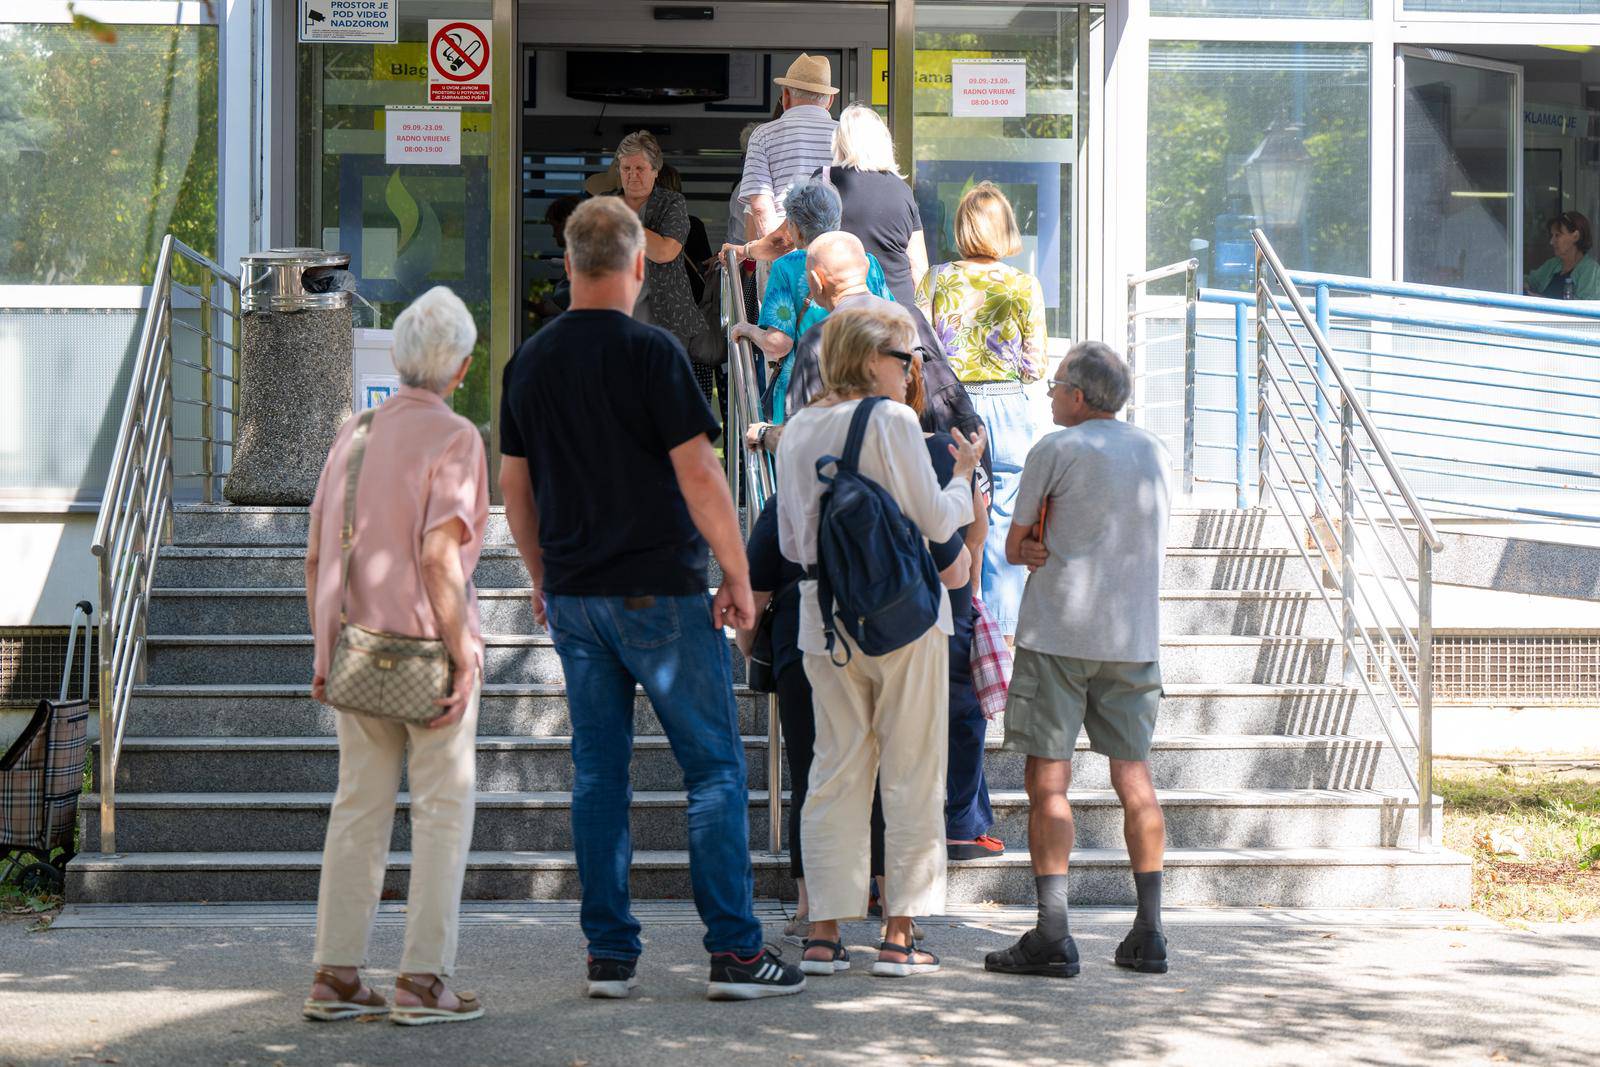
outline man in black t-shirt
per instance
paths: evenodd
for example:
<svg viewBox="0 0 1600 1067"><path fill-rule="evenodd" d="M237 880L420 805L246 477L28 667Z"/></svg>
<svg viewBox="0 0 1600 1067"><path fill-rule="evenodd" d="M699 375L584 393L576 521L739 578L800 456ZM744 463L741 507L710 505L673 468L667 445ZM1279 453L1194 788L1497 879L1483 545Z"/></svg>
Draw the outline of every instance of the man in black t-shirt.
<svg viewBox="0 0 1600 1067"><path fill-rule="evenodd" d="M746 771L724 626L747 627L754 623L753 602L736 513L710 439L719 428L697 385L684 349L668 332L630 319L643 280L645 236L636 216L619 198L598 198L578 207L565 226L572 307L528 341L504 373L501 486L511 531L531 577L534 622L548 628L563 667L572 724L574 846L583 895L581 922L589 944L589 996L621 998L634 986L640 927L630 911L629 775L636 685L645 688L682 770L688 796L691 879L711 958L710 999L740 1000L796 993L805 987L803 974L766 950L753 912ZM707 541L722 567L723 581L714 599L707 594Z"/></svg>

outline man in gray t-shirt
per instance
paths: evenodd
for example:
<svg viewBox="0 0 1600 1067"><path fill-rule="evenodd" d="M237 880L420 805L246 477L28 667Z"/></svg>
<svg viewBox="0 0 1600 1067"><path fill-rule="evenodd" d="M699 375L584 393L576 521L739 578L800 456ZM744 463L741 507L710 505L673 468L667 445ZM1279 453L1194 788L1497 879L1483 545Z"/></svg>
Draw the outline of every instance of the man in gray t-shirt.
<svg viewBox="0 0 1600 1067"><path fill-rule="evenodd" d="M1115 952L1116 964L1151 974L1168 970L1160 907L1165 831L1148 761L1161 694L1159 596L1171 495L1171 458L1157 437L1115 417L1132 392L1128 365L1103 343L1086 342L1072 348L1050 382L1054 423L1064 428L1037 442L1025 462L1006 546L1007 559L1031 569L1019 611L1015 665L1006 708L1005 749L1027 754L1026 784L1030 802L1030 848L1039 901L1039 923L1013 946L987 954L987 970L1070 978L1081 966L1067 921L1067 872L1074 835L1068 792L1078 734L1086 728L1092 750L1109 757L1112 783L1125 810L1125 836L1140 906L1132 930Z"/></svg>

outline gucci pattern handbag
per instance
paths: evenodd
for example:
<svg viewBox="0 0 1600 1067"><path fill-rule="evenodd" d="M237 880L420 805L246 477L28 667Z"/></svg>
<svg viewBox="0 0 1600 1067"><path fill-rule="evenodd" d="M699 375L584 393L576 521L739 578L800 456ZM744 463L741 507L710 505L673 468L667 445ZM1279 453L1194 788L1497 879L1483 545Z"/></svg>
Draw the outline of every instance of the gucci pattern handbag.
<svg viewBox="0 0 1600 1067"><path fill-rule="evenodd" d="M380 632L348 621L347 616L357 488L374 409L361 414L353 434L346 479L341 544L340 630L325 684L327 702L341 711L418 725L438 717L443 711L434 701L447 697L452 689L452 664L443 640Z"/></svg>

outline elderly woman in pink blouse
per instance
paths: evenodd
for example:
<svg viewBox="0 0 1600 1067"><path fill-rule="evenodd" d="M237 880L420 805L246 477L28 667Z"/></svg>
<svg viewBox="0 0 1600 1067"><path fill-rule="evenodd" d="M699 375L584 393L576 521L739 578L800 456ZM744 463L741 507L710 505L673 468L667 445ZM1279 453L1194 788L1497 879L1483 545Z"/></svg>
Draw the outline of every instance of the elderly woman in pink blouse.
<svg viewBox="0 0 1600 1067"><path fill-rule="evenodd" d="M394 360L403 386L373 417L359 481L347 604L349 621L381 631L443 640L454 663L453 688L436 718L420 727L358 714L336 714L340 758L339 781L329 820L319 892L313 989L303 1008L306 1017L325 1021L384 1014L403 1024L475 1019L484 1013L474 994L446 989L443 979L454 970L460 897L474 820L475 747L483 653L476 597L471 581L488 520L489 502L484 444L474 424L452 411L447 400L466 376L478 331L468 310L451 290L438 286L420 297L395 320ZM313 697L324 700L326 675L340 627L340 538L347 467L356 419L349 419L330 450L311 509L305 585L315 646ZM404 948L393 1008L361 980L373 918L382 891L402 762L408 763L412 860Z"/></svg>

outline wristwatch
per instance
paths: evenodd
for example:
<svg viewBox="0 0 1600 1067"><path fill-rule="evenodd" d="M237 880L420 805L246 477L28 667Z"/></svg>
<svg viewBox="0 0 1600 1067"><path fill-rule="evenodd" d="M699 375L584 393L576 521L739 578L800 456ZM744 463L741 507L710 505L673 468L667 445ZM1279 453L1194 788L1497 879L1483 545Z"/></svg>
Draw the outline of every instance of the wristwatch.
<svg viewBox="0 0 1600 1067"><path fill-rule="evenodd" d="M757 444L764 449L768 432L772 429L772 425L763 423L758 431Z"/></svg>

